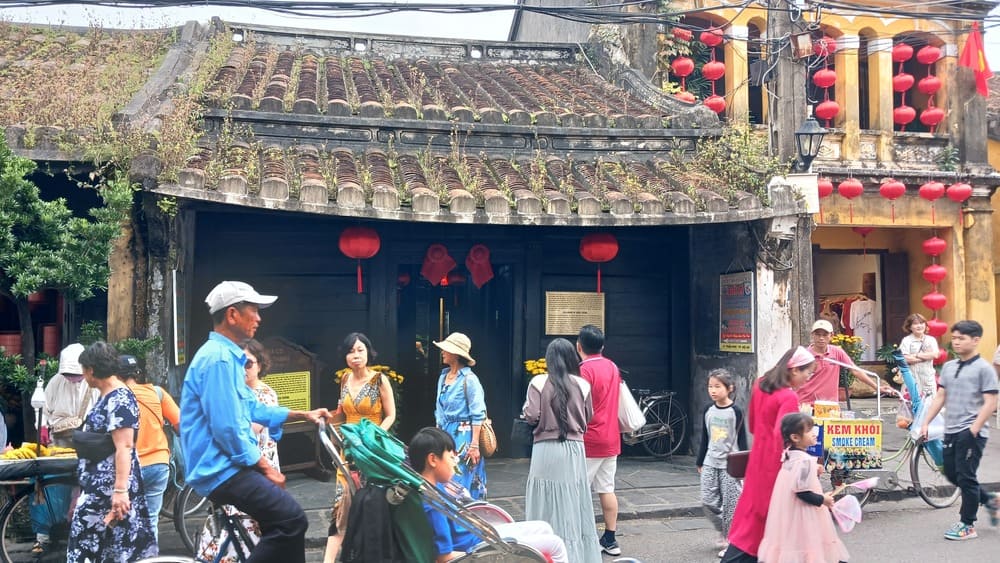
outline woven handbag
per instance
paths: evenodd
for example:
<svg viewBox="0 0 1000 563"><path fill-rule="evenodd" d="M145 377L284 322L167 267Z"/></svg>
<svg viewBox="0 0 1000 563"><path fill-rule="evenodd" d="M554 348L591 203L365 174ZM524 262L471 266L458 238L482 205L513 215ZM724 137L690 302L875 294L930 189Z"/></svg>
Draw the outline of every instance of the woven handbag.
<svg viewBox="0 0 1000 563"><path fill-rule="evenodd" d="M479 437L479 444L480 454L484 457L488 458L495 454L498 448L497 438L490 418L486 418L481 425ZM467 407L470 411L471 418L471 404L468 399L467 376L463 376L463 389L467 402Z"/></svg>

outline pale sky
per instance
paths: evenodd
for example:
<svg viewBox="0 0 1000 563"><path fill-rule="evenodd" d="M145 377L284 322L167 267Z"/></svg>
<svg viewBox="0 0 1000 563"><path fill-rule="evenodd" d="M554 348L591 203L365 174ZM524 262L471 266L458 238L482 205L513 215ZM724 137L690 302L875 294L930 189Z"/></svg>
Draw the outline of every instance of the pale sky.
<svg viewBox="0 0 1000 563"><path fill-rule="evenodd" d="M176 26L191 20L206 22L214 15L233 23L252 23L290 27L384 34L470 39L505 40L509 33L513 12L495 12L483 14L454 15L413 12L354 18L295 17L257 9L204 6L158 9L141 8L137 9L68 6L49 6L37 8L0 9L0 19L24 22L84 26L94 23L107 27L123 28ZM998 20L986 23L985 48L991 69L1000 73L1000 7L990 13ZM465 4L515 4L517 0L460 0Z"/></svg>

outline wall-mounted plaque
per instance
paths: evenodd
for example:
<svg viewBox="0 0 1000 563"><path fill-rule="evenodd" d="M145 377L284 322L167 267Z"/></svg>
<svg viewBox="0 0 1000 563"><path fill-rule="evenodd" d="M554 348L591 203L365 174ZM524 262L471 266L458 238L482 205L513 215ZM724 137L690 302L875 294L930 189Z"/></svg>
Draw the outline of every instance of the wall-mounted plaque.
<svg viewBox="0 0 1000 563"><path fill-rule="evenodd" d="M605 294L589 292L567 292L547 291L545 309L545 335L577 335L581 327L588 324L593 324L604 330Z"/></svg>
<svg viewBox="0 0 1000 563"><path fill-rule="evenodd" d="M272 387L278 396L279 405L294 410L311 411L310 393L311 389L310 373L306 371L301 372L294 372L276 373L267 375L267 384Z"/></svg>

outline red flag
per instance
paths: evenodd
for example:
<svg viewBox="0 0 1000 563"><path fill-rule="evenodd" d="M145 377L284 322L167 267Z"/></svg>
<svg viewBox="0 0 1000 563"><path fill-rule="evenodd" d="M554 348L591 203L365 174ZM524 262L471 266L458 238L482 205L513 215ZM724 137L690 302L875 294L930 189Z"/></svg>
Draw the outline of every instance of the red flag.
<svg viewBox="0 0 1000 563"><path fill-rule="evenodd" d="M978 22L973 22L972 27L958 62L960 66L970 68L973 72L976 79L977 88L977 92L984 97L988 97L989 93L988 81L992 74L986 59L982 36L980 32Z"/></svg>

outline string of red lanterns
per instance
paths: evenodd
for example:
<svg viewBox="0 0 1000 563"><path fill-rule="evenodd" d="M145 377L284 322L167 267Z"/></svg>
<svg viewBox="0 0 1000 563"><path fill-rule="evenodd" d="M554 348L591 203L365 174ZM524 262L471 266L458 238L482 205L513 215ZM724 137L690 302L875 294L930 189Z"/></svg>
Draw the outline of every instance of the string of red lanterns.
<svg viewBox="0 0 1000 563"><path fill-rule="evenodd" d="M724 35L722 30L717 27L713 27L699 34L699 40L710 49L710 61L705 63L702 67L701 71L702 75L711 82L711 95L704 100L703 104L717 114L722 114L726 108L726 103L724 98L716 94L716 81L724 76L726 69L725 63L716 60L716 47L720 45L724 42Z"/></svg>
<svg viewBox="0 0 1000 563"><path fill-rule="evenodd" d="M829 36L825 36L813 43L814 54L819 57L825 57L825 67L813 73L812 80L815 85L824 90L824 98L814 109L814 114L817 118L825 120L827 128L831 126L831 120L840 112L840 105L834 100L830 99L829 88L835 85L837 78L836 72L829 68L830 57L837 49L836 40Z"/></svg>
<svg viewBox="0 0 1000 563"><path fill-rule="evenodd" d="M939 311L947 305L947 298L939 290L939 283L945 279L947 272L946 268L938 263L939 256L947 249L947 242L937 236L933 236L922 243L922 250L926 255L930 256L932 261L931 265L925 268L922 273L923 278L932 284L932 290L922 297L922 304L933 312L932 317L927 323L927 333L938 338L946 332L948 327L947 323L939 319Z"/></svg>
<svg viewBox="0 0 1000 563"><path fill-rule="evenodd" d="M915 81L914 76L904 71L904 63L913 57L913 47L903 42L894 44L892 51L892 61L898 63L898 73L892 77L893 90L901 95L900 105L894 108L893 115L894 123L900 126L900 131L905 131L905 127L916 118L916 110L906 104L906 93L913 85Z"/></svg>
<svg viewBox="0 0 1000 563"><path fill-rule="evenodd" d="M941 108L935 106L935 94L940 90L942 83L940 79L933 74L934 65L941 57L941 50L937 47L928 45L921 48L916 55L918 62L927 66L927 75L918 82L917 86L919 91L928 96L927 107L920 113L920 121L929 128L930 133L934 133L937 126L943 121L945 114Z"/></svg>

